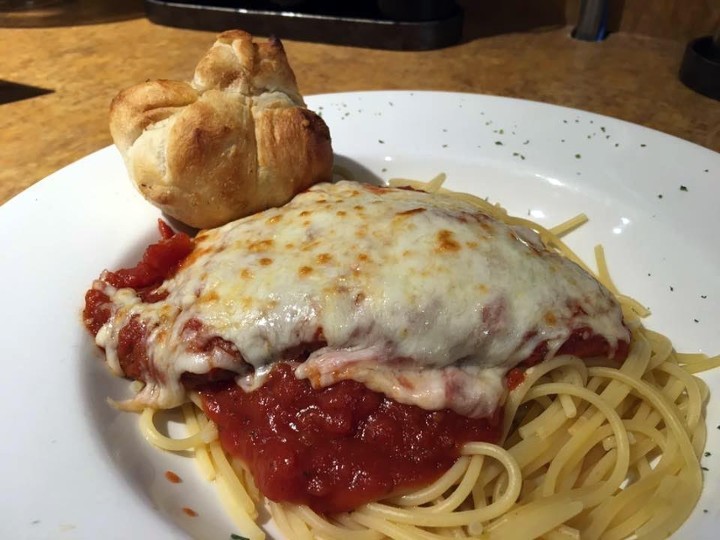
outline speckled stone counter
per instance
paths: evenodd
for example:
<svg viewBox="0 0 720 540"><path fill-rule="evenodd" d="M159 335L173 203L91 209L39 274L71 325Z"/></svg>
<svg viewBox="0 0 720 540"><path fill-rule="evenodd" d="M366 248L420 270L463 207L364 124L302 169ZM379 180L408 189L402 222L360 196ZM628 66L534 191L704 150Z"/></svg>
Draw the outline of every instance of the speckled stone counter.
<svg viewBox="0 0 720 540"><path fill-rule="evenodd" d="M692 92L680 83L676 76L684 47L682 42L615 33L602 43L588 43L571 40L568 27L537 32L507 34L471 40L451 48L425 52L397 52L295 42L284 43L303 94L379 89L436 89L510 96L574 107L627 120L680 137L720 152L720 103ZM53 93L0 106L0 204L53 171L111 143L107 125L108 104L119 89L150 78L190 78L196 61L214 41L214 34L156 26L143 18L73 27L18 29L0 28L0 79L53 89Z"/></svg>

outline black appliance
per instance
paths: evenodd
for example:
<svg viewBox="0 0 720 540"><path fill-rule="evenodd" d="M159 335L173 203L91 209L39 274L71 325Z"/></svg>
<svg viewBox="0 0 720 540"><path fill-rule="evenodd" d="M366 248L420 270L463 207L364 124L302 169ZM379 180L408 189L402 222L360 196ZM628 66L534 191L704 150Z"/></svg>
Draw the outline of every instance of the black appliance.
<svg viewBox="0 0 720 540"><path fill-rule="evenodd" d="M218 31L234 28L240 28L256 35L274 35L280 38L374 48L402 50L425 50L446 47L459 42L462 34L462 11L454 0L249 0L245 1L221 0L145 0L146 15L154 23L176 27Z"/></svg>

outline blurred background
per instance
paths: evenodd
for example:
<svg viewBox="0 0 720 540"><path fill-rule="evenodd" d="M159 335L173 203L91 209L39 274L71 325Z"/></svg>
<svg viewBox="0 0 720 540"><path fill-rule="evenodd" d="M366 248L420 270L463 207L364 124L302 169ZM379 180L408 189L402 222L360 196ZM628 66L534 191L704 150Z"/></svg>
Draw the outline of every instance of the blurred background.
<svg viewBox="0 0 720 540"><path fill-rule="evenodd" d="M309 0L214 0L178 0L171 2L136 0L113 1L109 0L0 0L0 24L6 27L21 27L92 24L144 17L146 4L155 4L155 10L164 4L187 5L211 8L244 8L257 11L279 10L299 12L360 14L377 13L384 7L390 13L405 13L414 11L419 18L432 16L434 12L443 10L437 6L458 5L464 12L463 38L468 39L511 32L517 32L577 24L582 2L578 0L460 0L445 2L430 0L383 1L379 0L350 0L345 2ZM716 0L608 0L608 31L633 33L652 37L685 41L700 35L713 34L720 23L720 2Z"/></svg>
<svg viewBox="0 0 720 540"><path fill-rule="evenodd" d="M107 125L107 107L118 90L150 78L189 79L197 61L212 43L218 30L239 27L261 35L275 34L283 40L303 94L380 89L427 89L502 95L558 104L604 114L648 126L720 152L720 102L685 86L678 77L691 40L704 36L710 41L720 27L720 0L384 0L333 2L325 0L278 0L167 2L156 0L35 0L0 0L0 165L0 203L55 170L111 143ZM705 69L704 60L695 53L690 66ZM573 38L582 27L587 41ZM720 86L720 75L709 82Z"/></svg>

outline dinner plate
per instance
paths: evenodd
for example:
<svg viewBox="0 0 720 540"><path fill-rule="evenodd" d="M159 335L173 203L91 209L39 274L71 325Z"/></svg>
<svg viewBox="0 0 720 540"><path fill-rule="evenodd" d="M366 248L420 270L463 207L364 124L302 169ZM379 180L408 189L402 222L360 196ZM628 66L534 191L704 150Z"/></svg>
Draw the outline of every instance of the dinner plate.
<svg viewBox="0 0 720 540"><path fill-rule="evenodd" d="M0 464L0 538L118 539L135 538L174 539L182 536L225 540L238 531L221 508L213 486L204 481L191 458L160 452L141 439L136 415L116 412L105 399L129 395L127 382L111 377L80 320L84 293L102 269L134 264L147 244L155 239L158 210L146 203L131 185L118 151L107 147L59 171L17 196L0 209L0 252L2 259L0 401L4 427ZM670 336L678 349L720 353L720 240L720 155L671 136L603 116L540 103L479 95L425 92L363 92L309 97L308 105L323 116L331 130L337 165L357 179L430 178L444 171L448 186L502 203L511 212L550 226L584 211L591 221L568 237L567 242L588 262L595 244L603 243L616 285L653 310L646 325ZM705 488L699 505L677 537L714 539L720 523L720 408L715 395L708 406L708 455L703 458ZM719 372L702 374L715 392L720 388ZM167 470L180 475L182 482L173 484L164 477ZM197 512L193 518L183 508Z"/></svg>

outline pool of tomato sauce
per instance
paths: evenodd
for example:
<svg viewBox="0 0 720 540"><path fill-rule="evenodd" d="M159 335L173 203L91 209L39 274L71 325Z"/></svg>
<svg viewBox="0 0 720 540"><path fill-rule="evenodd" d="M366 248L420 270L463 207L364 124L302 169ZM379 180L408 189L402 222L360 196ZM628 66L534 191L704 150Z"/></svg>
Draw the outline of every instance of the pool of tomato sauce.
<svg viewBox="0 0 720 540"><path fill-rule="evenodd" d="M245 392L230 378L212 372L206 379L191 377L184 382L199 392L206 415L217 424L221 443L226 452L242 461L250 469L258 489L271 500L305 504L322 513L334 513L352 510L365 503L427 485L447 471L457 459L464 443L471 441L497 442L500 438L503 412L500 406L490 418L469 418L448 410L430 411L397 402L354 381L342 381L325 388L313 389L309 381L294 377L294 363L280 362L274 366L263 386L251 392ZM193 249L193 240L183 233L174 233L164 222L159 222L161 240L147 249L142 259L135 267L103 273L102 280L116 287L133 287L144 302L154 302L164 298L155 289L173 274ZM148 363L143 337L147 331L134 319L121 332L118 353L126 377L141 379ZM102 291L91 289L86 295L84 322L94 335L110 316L109 299ZM585 354L607 352L607 344L593 339L580 339L579 334L568 339L567 348ZM540 347L523 365L508 372L507 385L511 391L524 381L525 369L545 356ZM618 355L626 357L627 351L621 350Z"/></svg>
<svg viewBox="0 0 720 540"><path fill-rule="evenodd" d="M367 502L429 484L453 465L459 455L463 443L470 441L495 441L499 440L502 418L501 409L491 418L474 419L462 416L449 410L427 411L416 406L401 404L354 381L342 381L325 388L313 389L308 381L296 379L291 363L277 363L261 388L247 393L231 381L209 385L199 391L207 415L217 424L221 443L226 452L241 459L250 470L259 489L271 500L306 504L320 513L333 513L351 510Z"/></svg>

